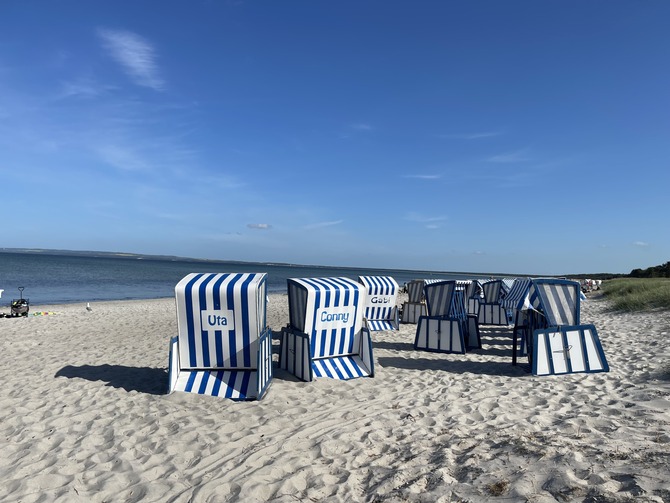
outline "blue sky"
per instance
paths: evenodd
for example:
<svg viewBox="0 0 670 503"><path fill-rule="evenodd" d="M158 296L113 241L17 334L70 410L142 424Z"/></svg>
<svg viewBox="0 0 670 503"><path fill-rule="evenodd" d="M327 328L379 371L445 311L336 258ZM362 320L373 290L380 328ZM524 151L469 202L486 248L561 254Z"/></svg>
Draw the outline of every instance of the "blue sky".
<svg viewBox="0 0 670 503"><path fill-rule="evenodd" d="M670 59L670 3L658 1L263 1L7 1L0 2L0 182L2 225L0 247L77 249L177 255L201 258L451 271L556 274L591 272L628 272L670 261Z"/></svg>

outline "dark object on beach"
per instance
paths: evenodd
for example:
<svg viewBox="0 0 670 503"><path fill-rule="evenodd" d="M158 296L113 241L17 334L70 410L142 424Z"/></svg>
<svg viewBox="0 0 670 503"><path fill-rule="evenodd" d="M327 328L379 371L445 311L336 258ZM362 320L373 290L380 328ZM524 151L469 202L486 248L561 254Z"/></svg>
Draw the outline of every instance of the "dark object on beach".
<svg viewBox="0 0 670 503"><path fill-rule="evenodd" d="M29 308L29 299L24 299L22 294L25 287L18 287L20 294L20 299L13 299L11 303L11 317L28 316Z"/></svg>

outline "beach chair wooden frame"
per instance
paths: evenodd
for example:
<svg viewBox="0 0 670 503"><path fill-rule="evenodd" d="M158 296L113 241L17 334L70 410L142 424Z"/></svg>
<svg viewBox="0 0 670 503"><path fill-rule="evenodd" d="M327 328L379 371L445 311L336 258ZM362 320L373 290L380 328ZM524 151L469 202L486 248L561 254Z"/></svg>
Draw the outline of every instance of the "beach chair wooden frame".
<svg viewBox="0 0 670 503"><path fill-rule="evenodd" d="M266 322L266 312L267 298L265 273L191 273L183 278L175 287L178 327L178 335L170 340L168 394L177 391L229 398L233 400L259 400L264 396L273 379L272 356L272 334Z"/></svg>

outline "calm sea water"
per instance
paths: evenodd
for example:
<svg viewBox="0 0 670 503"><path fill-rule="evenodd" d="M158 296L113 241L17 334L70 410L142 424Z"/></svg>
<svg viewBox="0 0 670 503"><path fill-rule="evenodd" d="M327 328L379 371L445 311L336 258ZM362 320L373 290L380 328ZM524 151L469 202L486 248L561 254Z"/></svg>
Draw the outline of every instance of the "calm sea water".
<svg viewBox="0 0 670 503"><path fill-rule="evenodd" d="M361 275L379 275L392 276L400 285L414 279L438 278L443 279L460 279L478 277L474 275L420 271L365 269L255 264L238 264L181 260L107 258L67 255L51 255L44 253L0 253L0 289L4 289L0 304L3 308L20 295L18 287L24 287L23 297L30 299L31 305L42 305L113 300L161 298L174 296L174 286L187 274L193 272L264 272L268 274L268 291L273 292L286 292L286 278L326 277L343 276L355 279Z"/></svg>

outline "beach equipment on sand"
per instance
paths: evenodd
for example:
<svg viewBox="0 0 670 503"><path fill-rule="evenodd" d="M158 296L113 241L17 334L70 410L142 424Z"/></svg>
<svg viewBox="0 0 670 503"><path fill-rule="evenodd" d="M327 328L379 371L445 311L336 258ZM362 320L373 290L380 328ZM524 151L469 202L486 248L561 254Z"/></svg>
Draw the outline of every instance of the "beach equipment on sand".
<svg viewBox="0 0 670 503"><path fill-rule="evenodd" d="M478 320L479 325L508 325L509 321L506 309L502 307L500 303L504 296L506 290L503 286L503 280L491 280L482 284L483 296L479 303Z"/></svg>
<svg viewBox="0 0 670 503"><path fill-rule="evenodd" d="M436 282L425 285L425 295L428 315L419 317L417 328L414 347L421 350L452 353L465 353L466 349L471 347L482 348L476 316L467 314L465 283L450 280Z"/></svg>
<svg viewBox="0 0 670 503"><path fill-rule="evenodd" d="M334 277L332 278L320 278L288 279L289 324L281 331L280 366L303 381L311 381L316 377L328 377L336 379L348 379L360 377L370 377L374 376L373 357L370 330L364 326L363 319L366 295L366 286L346 277Z"/></svg>
<svg viewBox="0 0 670 503"><path fill-rule="evenodd" d="M266 322L267 292L266 294L266 273L190 273L175 286L178 328L178 336L171 339L169 362L169 393L180 391L229 398L235 400L248 400L261 399L272 381L272 349L271 332Z"/></svg>
<svg viewBox="0 0 670 503"><path fill-rule="evenodd" d="M18 287L20 294L20 299L12 299L10 306L10 317L18 317L22 316L24 317L28 316L29 311L30 307L29 303L29 299L24 299L23 296L24 287Z"/></svg>
<svg viewBox="0 0 670 503"><path fill-rule="evenodd" d="M516 325L514 335L521 333L527 340L532 373L538 375L559 374L585 372L589 373L610 371L595 325L580 323L580 283L573 281L558 279L534 279L529 286L526 302L528 306L523 324L518 330ZM512 361L515 363L515 353ZM516 340L513 347L516 349Z"/></svg>
<svg viewBox="0 0 670 503"><path fill-rule="evenodd" d="M363 316L368 328L372 331L395 330L399 330L399 319L397 303L397 297L399 288L395 279L389 276L358 276L359 282L365 286L367 292L364 312Z"/></svg>

